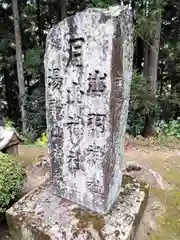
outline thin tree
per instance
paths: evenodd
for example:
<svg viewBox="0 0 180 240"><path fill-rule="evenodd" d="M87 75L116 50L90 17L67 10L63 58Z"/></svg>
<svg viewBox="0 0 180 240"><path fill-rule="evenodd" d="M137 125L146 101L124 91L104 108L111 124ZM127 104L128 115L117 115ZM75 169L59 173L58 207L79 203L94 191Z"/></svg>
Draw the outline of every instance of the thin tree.
<svg viewBox="0 0 180 240"><path fill-rule="evenodd" d="M66 18L67 16L67 4L66 0L60 0L62 1L56 0L55 0L54 5L56 9L56 21L59 22Z"/></svg>
<svg viewBox="0 0 180 240"><path fill-rule="evenodd" d="M62 20L66 18L67 16L67 11L66 0L61 0L60 3L60 13L61 19L59 20Z"/></svg>
<svg viewBox="0 0 180 240"><path fill-rule="evenodd" d="M36 8L37 8L36 12L37 20L38 30L39 42L39 46L42 46L42 33L41 18L40 4L40 0L36 0Z"/></svg>
<svg viewBox="0 0 180 240"><path fill-rule="evenodd" d="M80 0L79 9L77 10L82 11L86 8L87 2L86 0Z"/></svg>
<svg viewBox="0 0 180 240"><path fill-rule="evenodd" d="M149 40L149 41L145 43L144 66L144 76L147 81L147 85L149 92L149 100L151 101L152 105L152 106L149 112L146 116L145 119L145 123L144 127L143 134L146 137L153 136L155 132L156 108L155 110L156 102L157 84L158 64L159 57L160 39L161 31L162 17L161 0L157 0L155 6L154 5L155 10L154 29L153 34ZM151 14L151 12L148 13Z"/></svg>
<svg viewBox="0 0 180 240"><path fill-rule="evenodd" d="M19 13L18 6L18 0L12 0L12 6L14 22L15 41L16 45L16 60L18 81L19 93L19 104L21 109L22 127L22 132L25 133L27 129L27 123L26 118L27 114L25 108L25 86L23 69L23 65L22 48L21 38L20 27Z"/></svg>

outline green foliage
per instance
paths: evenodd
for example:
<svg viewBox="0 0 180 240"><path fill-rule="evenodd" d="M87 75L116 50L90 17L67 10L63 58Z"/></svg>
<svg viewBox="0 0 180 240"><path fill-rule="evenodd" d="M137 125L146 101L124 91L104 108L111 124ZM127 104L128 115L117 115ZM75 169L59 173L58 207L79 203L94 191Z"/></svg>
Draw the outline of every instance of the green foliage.
<svg viewBox="0 0 180 240"><path fill-rule="evenodd" d="M169 123L166 123L163 121L160 122L158 128L157 126L157 130L159 134L160 135L165 135L167 137L174 137L178 139L180 139L180 121L178 120L171 120L173 121L169 121Z"/></svg>
<svg viewBox="0 0 180 240"><path fill-rule="evenodd" d="M45 111L46 113L45 104L45 91L44 87L37 86L37 87L33 92L33 93L26 98L27 102L26 106L28 113L28 135L27 137L33 141L38 138L41 134L43 132L46 130L46 116Z"/></svg>
<svg viewBox="0 0 180 240"><path fill-rule="evenodd" d="M137 110L143 114L148 114L151 109L153 108L154 104L150 98L149 100L148 94L147 83L145 79L142 74L140 74L135 71L134 71L132 80L131 91L131 106L133 110Z"/></svg>
<svg viewBox="0 0 180 240"><path fill-rule="evenodd" d="M35 145L39 146L40 147L46 147L48 142L48 134L46 133L42 133L41 137L40 137L36 140Z"/></svg>
<svg viewBox="0 0 180 240"><path fill-rule="evenodd" d="M24 137L24 144L27 145L32 145L34 143L32 139L32 135L34 135L30 132L27 132L25 136Z"/></svg>
<svg viewBox="0 0 180 240"><path fill-rule="evenodd" d="M177 110L177 107L180 107L180 99L178 94L174 91L173 93L169 93L168 89L164 89L165 91L164 95L158 96L157 97L156 101L152 101L149 97L146 80L144 79L143 75L138 73L134 71L131 88L130 103L129 110L128 123L127 132L131 135L136 136L140 134L144 126L144 116L150 114L154 107L156 111L157 125L157 132L162 134L160 135L170 136L174 137L179 138L180 132L179 121L170 120ZM164 119L163 121L159 121L159 119ZM165 121L170 123L167 124L166 125Z"/></svg>
<svg viewBox="0 0 180 240"><path fill-rule="evenodd" d="M10 119L9 118L5 118L5 127L10 128L12 128L14 126L14 122Z"/></svg>
<svg viewBox="0 0 180 240"><path fill-rule="evenodd" d="M27 74L33 76L31 77L36 78L39 74L39 72L41 65L44 52L44 50L38 46L36 46L32 49L30 49L26 51L25 58L24 66Z"/></svg>
<svg viewBox="0 0 180 240"><path fill-rule="evenodd" d="M118 2L115 0L89 0L88 6L90 7L105 8L109 7L109 6L114 4Z"/></svg>
<svg viewBox="0 0 180 240"><path fill-rule="evenodd" d="M153 108L156 103L149 99L148 94L147 84L142 74L140 74L135 71L134 70L133 77L131 87L130 104L129 108L128 125L127 132L131 135L136 136L140 134L144 126L144 118L146 114L150 113L150 112Z"/></svg>
<svg viewBox="0 0 180 240"><path fill-rule="evenodd" d="M9 154L4 154L0 152L0 216L1 218L9 206L16 198L20 192L21 189L25 180L25 176L26 176L25 172L22 166L18 160L13 156L7 155Z"/></svg>
<svg viewBox="0 0 180 240"><path fill-rule="evenodd" d="M157 1L157 3L152 0L147 0L149 1L139 1L138 5L137 3L136 22L136 30L135 32L136 36L139 36L144 40L148 41L155 33L157 25L157 20L159 17L163 9L164 3L164 1Z"/></svg>
<svg viewBox="0 0 180 240"><path fill-rule="evenodd" d="M129 113L128 117L127 128L126 130L128 134L134 136L134 137L140 135L142 130L144 126L144 116L142 116L140 112L137 111L132 109L131 107Z"/></svg>

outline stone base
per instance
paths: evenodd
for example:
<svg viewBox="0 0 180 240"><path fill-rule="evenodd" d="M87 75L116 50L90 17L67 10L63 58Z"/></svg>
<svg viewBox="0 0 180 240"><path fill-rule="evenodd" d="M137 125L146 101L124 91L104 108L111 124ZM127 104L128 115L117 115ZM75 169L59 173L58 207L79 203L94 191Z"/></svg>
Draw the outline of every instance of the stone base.
<svg viewBox="0 0 180 240"><path fill-rule="evenodd" d="M106 215L100 215L88 211L68 201L58 197L52 194L51 184L49 183L44 184L25 196L7 211L6 215L10 234L14 240L95 240L133 240L140 218L143 213L148 195L149 186L147 184L138 182L134 179L124 175L124 182L119 197L109 213Z"/></svg>

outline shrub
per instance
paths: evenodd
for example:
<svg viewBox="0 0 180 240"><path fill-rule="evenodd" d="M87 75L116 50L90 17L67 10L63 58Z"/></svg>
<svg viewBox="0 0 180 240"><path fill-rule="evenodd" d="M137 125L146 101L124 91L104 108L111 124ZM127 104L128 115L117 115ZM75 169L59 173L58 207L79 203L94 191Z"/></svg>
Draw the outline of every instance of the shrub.
<svg viewBox="0 0 180 240"><path fill-rule="evenodd" d="M133 77L131 87L129 107L128 123L127 132L134 137L140 135L144 127L144 125L145 115L149 114L153 108L155 103L154 103L149 99L148 95L147 82L144 78L142 74L140 74L135 71L134 70Z"/></svg>
<svg viewBox="0 0 180 240"><path fill-rule="evenodd" d="M25 180L26 175L24 170L18 159L17 159L13 156L6 154L0 152L0 217L1 221L4 215L5 211L9 208L11 203L16 200L16 198L20 192L21 189Z"/></svg>
<svg viewBox="0 0 180 240"><path fill-rule="evenodd" d="M42 132L44 132L46 129L46 117L45 98L45 89L39 85L38 85L36 89L34 90L32 94L27 96L26 99L26 109L28 113L28 126L27 133L28 131L28 136L33 142L38 138L41 136Z"/></svg>
<svg viewBox="0 0 180 240"><path fill-rule="evenodd" d="M165 121L161 121L158 125L157 130L159 134L160 135L164 135L168 137L174 137L178 139L180 139L180 121L178 120L173 120L168 123L163 122Z"/></svg>
<svg viewBox="0 0 180 240"><path fill-rule="evenodd" d="M40 138L37 139L35 143L35 145L39 146L40 147L46 147L48 142L48 134L47 133L43 133Z"/></svg>
<svg viewBox="0 0 180 240"><path fill-rule="evenodd" d="M11 119L7 118L5 120L5 127L10 128L12 128L14 125L14 123Z"/></svg>

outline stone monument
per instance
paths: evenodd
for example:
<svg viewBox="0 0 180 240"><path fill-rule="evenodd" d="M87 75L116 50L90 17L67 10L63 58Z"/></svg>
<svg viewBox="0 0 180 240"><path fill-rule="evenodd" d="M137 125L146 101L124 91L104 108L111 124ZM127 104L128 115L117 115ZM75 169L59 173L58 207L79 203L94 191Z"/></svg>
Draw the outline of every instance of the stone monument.
<svg viewBox="0 0 180 240"><path fill-rule="evenodd" d="M133 43L132 34L133 30L131 12L127 8L121 9L117 6L109 10L90 9L85 12L79 13L75 16L66 19L51 30L47 38L45 61L47 116L47 121L49 136L49 153L52 163L52 180L55 194L83 206L100 213L107 213L119 194L122 179L123 150L128 110L129 96L132 73Z"/></svg>
<svg viewBox="0 0 180 240"><path fill-rule="evenodd" d="M47 115L47 125L49 136L49 142L48 146L51 163L51 179L25 196L6 212L10 233L14 240L108 240L132 240L146 201L148 185L139 183L134 179L125 176L121 187L123 172L123 152L129 100L130 87L132 75L133 31L131 11L128 6L115 6L108 9L88 9L64 20L51 29L48 35L45 58L46 93Z"/></svg>

